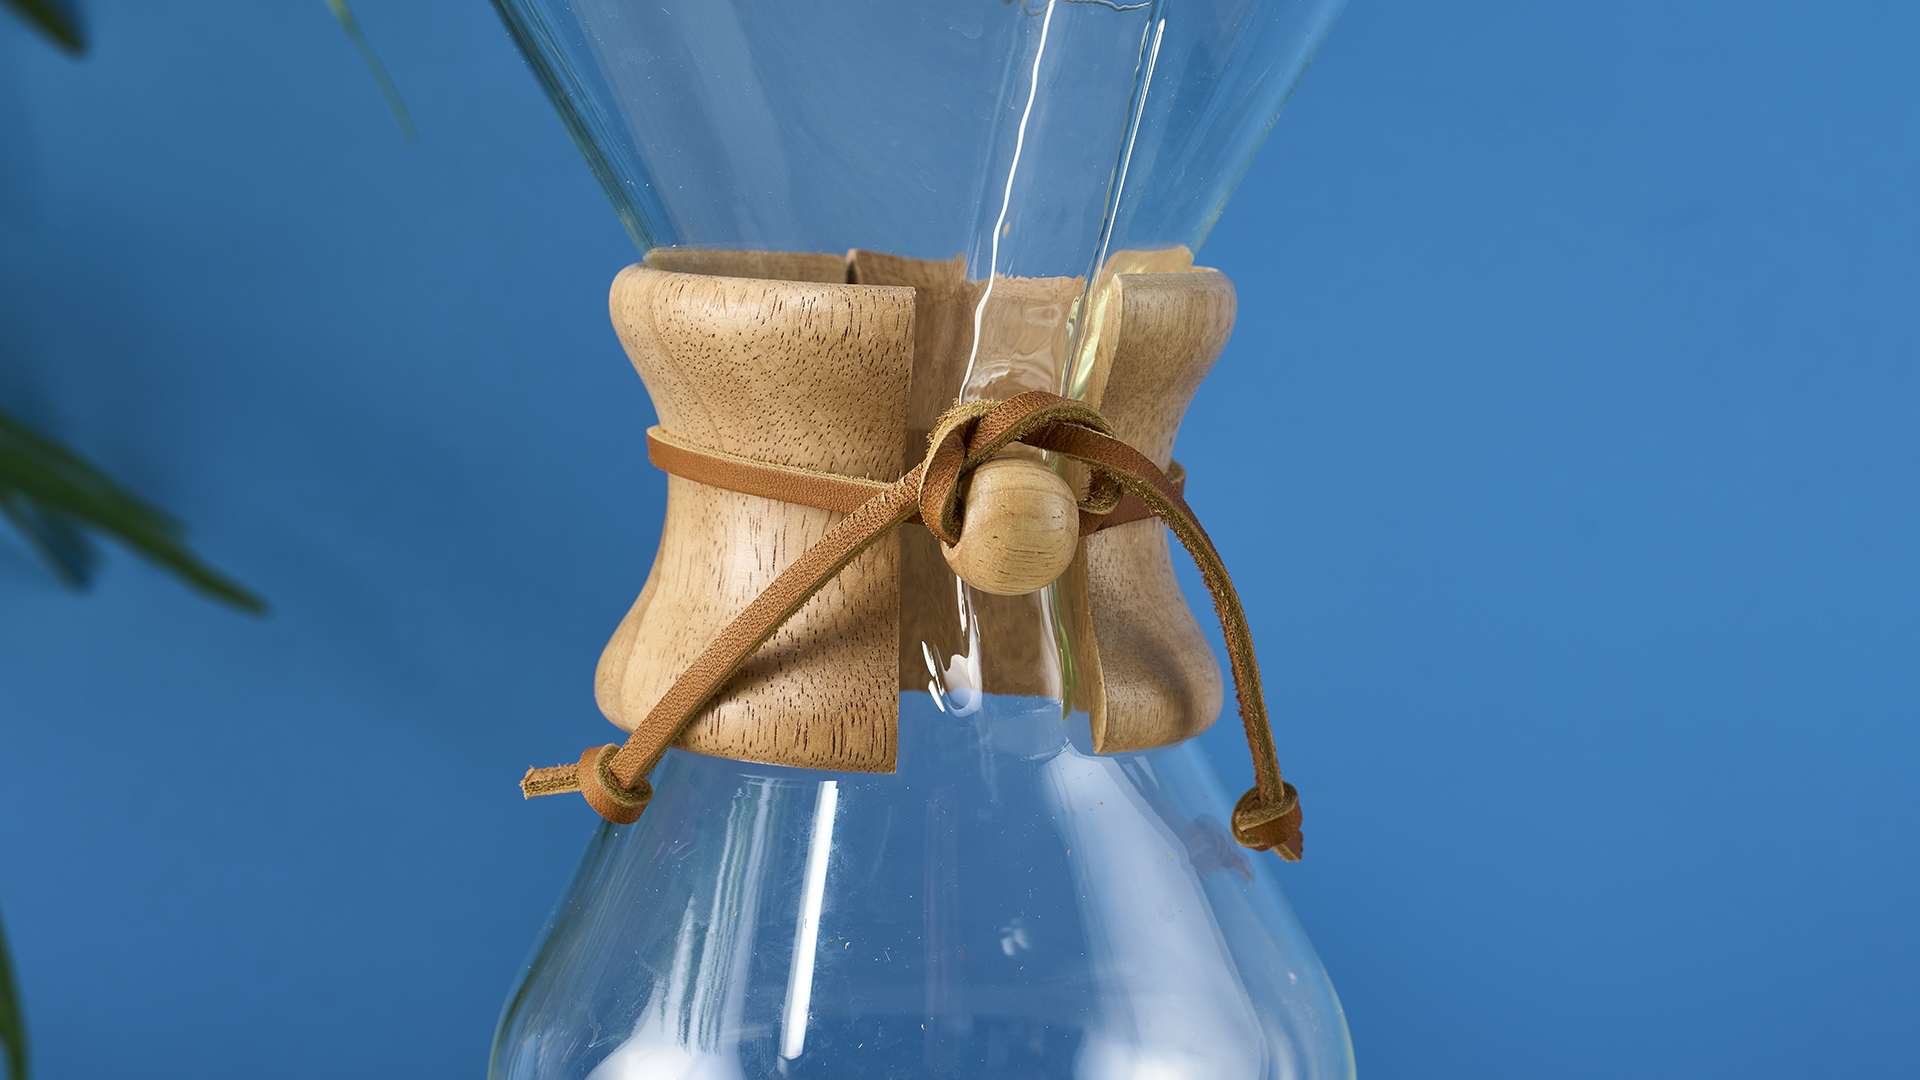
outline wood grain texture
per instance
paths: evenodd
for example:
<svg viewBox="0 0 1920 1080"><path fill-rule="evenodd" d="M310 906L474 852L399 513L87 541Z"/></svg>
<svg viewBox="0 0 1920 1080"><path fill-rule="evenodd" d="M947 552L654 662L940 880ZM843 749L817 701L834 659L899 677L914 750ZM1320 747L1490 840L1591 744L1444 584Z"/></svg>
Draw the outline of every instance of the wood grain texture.
<svg viewBox="0 0 1920 1080"><path fill-rule="evenodd" d="M991 291L978 301L979 348L972 349L971 332L976 313L967 312L969 355L957 396L961 400L1004 400L1032 388L1058 392L1068 367L1069 317L1085 283L1084 278L1002 278L995 280ZM980 674L977 684L984 692L1013 696L1064 698L1066 678L1053 617L1054 600L1049 590L1009 596L968 589L963 607L959 589L925 593L952 605L956 618L942 642L975 660ZM1045 455L1014 446L1009 453L1029 453L1037 460ZM903 579L903 590L919 583ZM902 596L911 603L918 590ZM936 550L940 545L927 535Z"/></svg>
<svg viewBox="0 0 1920 1080"><path fill-rule="evenodd" d="M822 283L845 283L849 281L846 257L838 254L717 249L677 248L653 248L644 257L645 266L657 270L681 273L768 280Z"/></svg>
<svg viewBox="0 0 1920 1080"><path fill-rule="evenodd" d="M986 344L973 381L964 380L973 349L975 310L986 283L966 280L965 260L918 260L855 249L849 256L851 278L862 283L911 286L916 289L916 348L907 422L908 458L916 464L925 453L927 434L967 388L971 396L1006 389L1005 397L1029 389L1057 389L1064 372L1068 312L1084 281L1076 278L1030 279L1000 278L981 318ZM901 533L899 686L906 691L974 690L1016 696L1061 697L1065 691L1049 599L1045 593L1005 596L963 589L943 556L941 543L923 528L913 527Z"/></svg>
<svg viewBox="0 0 1920 1080"><path fill-rule="evenodd" d="M771 462L889 481L901 475L914 329L914 292L900 288L694 275L633 266L616 278L609 302L614 325L667 430L699 445ZM899 543L890 538L860 557L803 607L746 665L675 744L689 750L756 762L851 771L891 771L897 746ZM702 647L788 564L839 520L839 514L711 488L671 477L663 536L647 584L603 653L596 678L596 697L610 720L631 731Z"/></svg>
<svg viewBox="0 0 1920 1080"><path fill-rule="evenodd" d="M938 415L960 396L1001 399L1028 389L1077 389L1115 424L1116 433L1165 468L1184 410L1224 343L1234 317L1233 287L1214 270L1191 270L1186 251L1116 253L1086 303L1090 320L1070 387L1067 376L1068 318L1080 300L1085 279L997 279L992 286L966 280L965 260L915 260L862 251L839 255L665 249L617 278L610 301L614 322L667 430L694 443L761 460L890 481L919 459ZM1091 715L1096 750L1144 750L1198 734L1218 716L1224 685L1205 638L1179 591L1164 526L1143 520L1088 537L1058 589L1006 597L961 587L933 537L917 525L878 545L830 583L750 661L677 744L687 749L750 761L853 771L890 771L897 746L897 693L901 690L1071 697ZM669 480L667 521L647 584L602 656L595 689L606 715L629 730L718 629L840 518L838 514L710 488L676 477ZM1073 687L1066 686L1055 627L1056 613L1073 647Z"/></svg>
<svg viewBox="0 0 1920 1080"><path fill-rule="evenodd" d="M906 419L908 434L906 468L918 462L926 452L926 439L941 415L955 403L972 338L972 308L982 285L967 280L967 265L964 255L948 260L913 259L856 249L847 254L849 280L854 283L912 287L915 291L914 369Z"/></svg>
<svg viewBox="0 0 1920 1080"><path fill-rule="evenodd" d="M1193 256L1188 248L1182 246L1158 251L1123 251L1112 253L1086 298L1085 331L1077 344L1074 368L1064 395L1093 403L1102 399L1121 322L1117 310L1121 296L1116 280L1121 274L1142 274L1182 273L1191 269Z"/></svg>
<svg viewBox="0 0 1920 1080"><path fill-rule="evenodd" d="M1059 393L1067 371L1071 328L1069 319L1085 287L1085 278L1043 278L999 277L983 293L977 312L979 347L970 350L969 363L958 397L962 400L1005 400L1032 389Z"/></svg>
<svg viewBox="0 0 1920 1080"><path fill-rule="evenodd" d="M1064 574L1078 551L1080 525L1076 494L1058 474L1041 462L1022 457L999 457L981 464L964 482L961 530L958 542L942 551L950 568L974 589L1000 596L1019 596L1042 589Z"/></svg>
<svg viewBox="0 0 1920 1080"><path fill-rule="evenodd" d="M1087 537L1062 590L1075 656L1074 704L1089 713L1095 751L1106 753L1140 750L1173 743L1203 732L1219 716L1225 686L1212 650L1177 586L1166 527L1151 519L1118 526ZM1215 270L1197 269L1187 272L1114 274L1107 282L1098 309L1102 317L1091 370L1085 373L1086 398L1114 425L1115 434L1166 469L1182 418L1195 392L1224 347L1234 319L1236 301L1231 283Z"/></svg>

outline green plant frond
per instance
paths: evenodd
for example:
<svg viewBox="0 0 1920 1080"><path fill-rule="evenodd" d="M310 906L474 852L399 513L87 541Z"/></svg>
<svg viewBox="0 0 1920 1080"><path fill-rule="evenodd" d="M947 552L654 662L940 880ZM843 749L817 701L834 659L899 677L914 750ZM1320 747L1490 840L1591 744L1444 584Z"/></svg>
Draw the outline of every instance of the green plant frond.
<svg viewBox="0 0 1920 1080"><path fill-rule="evenodd" d="M408 108L382 62L364 35L350 6L345 0L323 0L364 63L386 102L408 146L418 145L418 136Z"/></svg>
<svg viewBox="0 0 1920 1080"><path fill-rule="evenodd" d="M4 0L4 4L26 21L40 30L71 55L78 56L85 52L86 43L84 30L76 10L62 0Z"/></svg>
<svg viewBox="0 0 1920 1080"><path fill-rule="evenodd" d="M4 1054L8 1080L29 1080L26 1032L19 994L16 989L4 931L4 926L0 924L0 1054Z"/></svg>
<svg viewBox="0 0 1920 1080"><path fill-rule="evenodd" d="M184 542L184 526L171 515L137 497L87 460L6 414L0 412L0 511L22 531L64 581L84 586L97 556L80 531L83 527L105 533L209 597L254 614L264 614L267 605L260 597L202 561Z"/></svg>
<svg viewBox="0 0 1920 1080"><path fill-rule="evenodd" d="M0 511L29 542L56 576L70 588L81 589L90 585L99 561L98 549L75 523L64 515L41 508L14 490L0 488Z"/></svg>

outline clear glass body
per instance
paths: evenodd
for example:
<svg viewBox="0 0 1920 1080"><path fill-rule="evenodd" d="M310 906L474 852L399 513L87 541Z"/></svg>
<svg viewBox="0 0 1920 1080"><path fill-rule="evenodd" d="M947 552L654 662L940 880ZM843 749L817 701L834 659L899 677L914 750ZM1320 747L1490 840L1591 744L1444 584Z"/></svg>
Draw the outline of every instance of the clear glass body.
<svg viewBox="0 0 1920 1080"><path fill-rule="evenodd" d="M1137 755L1093 755L1079 723L1044 698L985 697L963 712L926 695L904 697L899 771L890 775L828 773L760 766L673 751L656 771L656 801L634 826L602 824L505 1014L494 1046L493 1077L556 1080L977 1077L1100 1080L1326 1080L1353 1076L1351 1047L1335 992L1274 880L1279 860L1235 845L1223 825L1232 802L1193 743Z"/></svg>
<svg viewBox="0 0 1920 1080"><path fill-rule="evenodd" d="M905 632L902 648L925 687L901 694L898 772L888 775L807 772L671 752L652 776L656 797L636 825L603 826L505 1010L493 1050L494 1080L583 1078L884 1077L1220 1080L1351 1077L1352 1052L1334 991L1275 881L1278 859L1235 846L1224 825L1233 804L1192 744L1141 754L1096 756L1074 701L1073 641L1058 585L1024 597L983 597L937 565L913 587L938 591L954 619ZM1004 397L1028 388L1080 394L1108 273L1184 268L1198 249L1332 21L1340 0L495 0L637 245L840 253L861 248L922 260L961 260L976 290L961 397Z"/></svg>
<svg viewBox="0 0 1920 1080"><path fill-rule="evenodd" d="M862 248L929 260L965 255L971 277L1079 277L1091 291L1111 256L1121 252L1200 247L1329 28L1343 0L692 0L494 0L637 245L831 252ZM1072 327L1061 341L1070 349L1080 338Z"/></svg>

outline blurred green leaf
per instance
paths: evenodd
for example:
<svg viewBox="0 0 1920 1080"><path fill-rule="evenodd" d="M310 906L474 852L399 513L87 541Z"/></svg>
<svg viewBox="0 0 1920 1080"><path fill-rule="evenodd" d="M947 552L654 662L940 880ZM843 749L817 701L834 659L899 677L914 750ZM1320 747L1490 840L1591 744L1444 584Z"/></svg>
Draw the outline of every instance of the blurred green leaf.
<svg viewBox="0 0 1920 1080"><path fill-rule="evenodd" d="M0 411L0 510L36 547L56 574L72 586L86 585L99 556L81 530L87 528L106 533L207 596L254 614L264 614L267 605L260 597L200 560L183 542L184 526L165 512L138 498L87 460Z"/></svg>
<svg viewBox="0 0 1920 1080"><path fill-rule="evenodd" d="M367 40L346 0L324 0L328 7L354 47L380 90L407 144L417 146L418 136L407 107L384 65Z"/></svg>
<svg viewBox="0 0 1920 1080"><path fill-rule="evenodd" d="M18 994L15 989L11 963L6 943L4 925L0 925L0 1047L8 1067L7 1075L10 1080L28 1080L28 1065L26 1032Z"/></svg>
<svg viewBox="0 0 1920 1080"><path fill-rule="evenodd" d="M42 31L73 56L81 55L86 49L85 34L76 9L61 0L4 0L5 4L21 17Z"/></svg>
<svg viewBox="0 0 1920 1080"><path fill-rule="evenodd" d="M99 561L98 549L72 520L57 512L37 506L15 491L0 488L0 511L30 543L52 571L64 584L76 589L88 587Z"/></svg>

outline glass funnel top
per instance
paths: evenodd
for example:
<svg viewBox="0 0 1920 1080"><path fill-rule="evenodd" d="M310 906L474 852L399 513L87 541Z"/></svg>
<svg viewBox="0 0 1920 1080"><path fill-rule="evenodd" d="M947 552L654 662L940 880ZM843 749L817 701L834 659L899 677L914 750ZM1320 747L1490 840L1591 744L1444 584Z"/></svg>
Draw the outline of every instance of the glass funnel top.
<svg viewBox="0 0 1920 1080"><path fill-rule="evenodd" d="M1198 248L1331 22L1341 0L522 0L495 0L638 245L839 252L858 247L920 258L965 257L972 277L1084 275L1121 249Z"/></svg>
<svg viewBox="0 0 1920 1080"><path fill-rule="evenodd" d="M586 1080L917 1077L1121 1080L1348 1080L1354 1068L1345 1023L1331 985L1271 875L1278 861L1237 847L1223 825L1231 804L1192 742L1141 755L1095 756L1085 744L1086 717L1063 719L1054 702L990 695L957 713L919 695L905 699L899 773L842 774L764 767L675 751L656 772L656 799L636 825L602 826L502 1019L490 1074L496 1080Z"/></svg>

